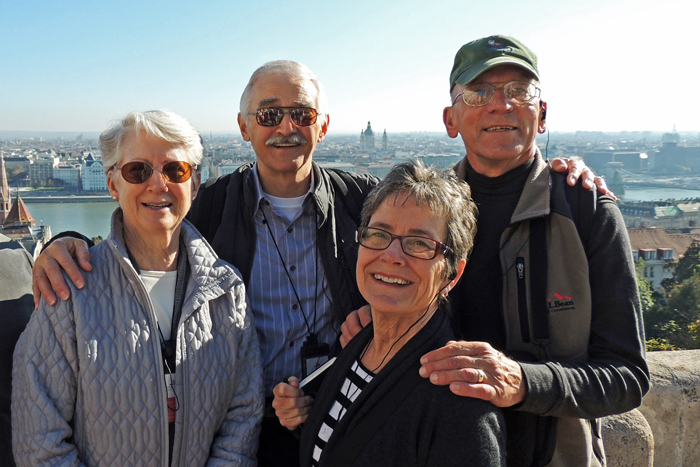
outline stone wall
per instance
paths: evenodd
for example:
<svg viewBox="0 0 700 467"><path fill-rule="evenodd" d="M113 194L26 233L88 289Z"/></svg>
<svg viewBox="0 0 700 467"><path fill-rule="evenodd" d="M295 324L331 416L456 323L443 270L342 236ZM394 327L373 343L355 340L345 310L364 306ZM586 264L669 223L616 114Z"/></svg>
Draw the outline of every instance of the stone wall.
<svg viewBox="0 0 700 467"><path fill-rule="evenodd" d="M649 467L665 467L700 466L700 350L667 352L651 352L646 355L652 380L652 386L639 409L618 416L608 417L604 420L604 436L609 466Z"/></svg>

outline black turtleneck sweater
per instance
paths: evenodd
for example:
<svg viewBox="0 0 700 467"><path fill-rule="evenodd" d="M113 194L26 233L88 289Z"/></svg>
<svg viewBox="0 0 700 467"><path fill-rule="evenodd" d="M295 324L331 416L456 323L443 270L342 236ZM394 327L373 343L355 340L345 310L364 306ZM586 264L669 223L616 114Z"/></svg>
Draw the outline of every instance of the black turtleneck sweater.
<svg viewBox="0 0 700 467"><path fill-rule="evenodd" d="M466 181L470 185L473 198L479 210L477 229L473 251L468 261L463 275L455 290L450 294L456 333L461 339L487 342L498 349L503 350L505 343L505 333L502 308L502 273L499 255L501 235L508 226L530 172L534 158L498 177L486 177L476 172L467 161L466 168Z"/></svg>

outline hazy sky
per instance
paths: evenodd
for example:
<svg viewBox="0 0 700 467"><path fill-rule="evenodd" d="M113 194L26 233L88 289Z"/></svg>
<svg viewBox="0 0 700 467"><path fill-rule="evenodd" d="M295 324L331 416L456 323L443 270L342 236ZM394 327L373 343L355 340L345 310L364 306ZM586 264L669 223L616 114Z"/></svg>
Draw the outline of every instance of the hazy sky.
<svg viewBox="0 0 700 467"><path fill-rule="evenodd" d="M455 53L463 43L495 33L516 36L539 55L544 100L549 101L548 122L551 131L599 130L606 131L639 130L670 131L675 123L678 131L700 131L697 93L700 64L696 34L699 8L694 0L474 1L427 0L324 2L262 0L134 1L0 0L0 130L101 131L113 120L132 110L167 108L186 117L202 132L237 132L236 117L240 95L251 73L264 61L289 58L307 64L325 84L330 103L330 133L360 133L370 119L375 131L443 131L442 110L449 102L449 75Z"/></svg>

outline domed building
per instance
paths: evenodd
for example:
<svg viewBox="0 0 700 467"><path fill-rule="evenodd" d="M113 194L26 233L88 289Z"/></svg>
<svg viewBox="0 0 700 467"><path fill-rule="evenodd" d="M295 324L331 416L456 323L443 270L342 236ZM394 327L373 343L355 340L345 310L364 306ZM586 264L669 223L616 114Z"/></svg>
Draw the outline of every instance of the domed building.
<svg viewBox="0 0 700 467"><path fill-rule="evenodd" d="M371 122L368 121L367 128L361 132L360 145L360 149L371 149L371 150L375 149L375 137L373 131L371 127Z"/></svg>

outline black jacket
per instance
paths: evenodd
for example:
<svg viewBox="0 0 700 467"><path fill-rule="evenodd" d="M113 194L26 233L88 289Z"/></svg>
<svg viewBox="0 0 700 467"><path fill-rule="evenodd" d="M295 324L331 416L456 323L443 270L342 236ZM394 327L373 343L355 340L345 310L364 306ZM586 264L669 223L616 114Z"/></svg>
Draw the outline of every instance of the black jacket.
<svg viewBox="0 0 700 467"><path fill-rule="evenodd" d="M316 183L313 195L317 204L317 208L322 217L317 235L324 271L328 280L333 303L333 312L337 320L342 321L347 314L365 303L356 286L355 271L357 256L357 244L354 237L360 221L360 210L367 195L379 180L369 175L359 175L331 169L326 170L313 163L313 167ZM209 242L220 257L237 267L247 285L251 275L256 247L254 216L258 207L255 203L255 175L253 162L240 167L233 173L211 180L201 188L188 216L195 226Z"/></svg>

